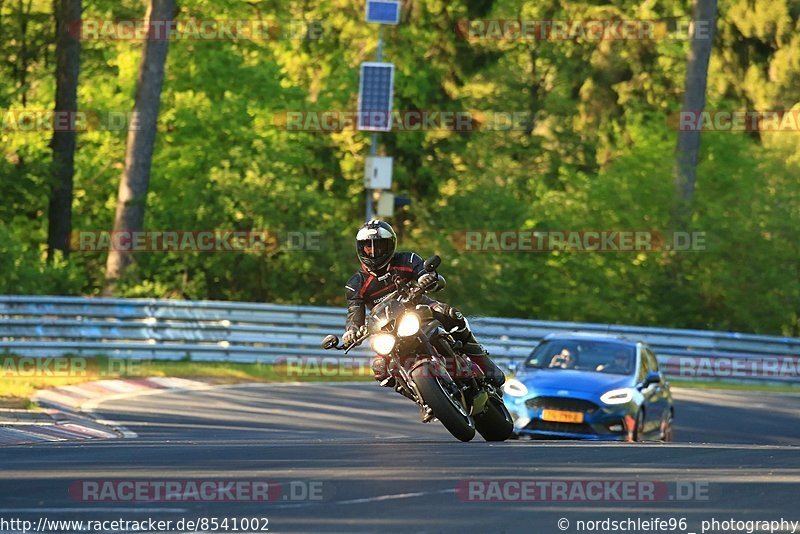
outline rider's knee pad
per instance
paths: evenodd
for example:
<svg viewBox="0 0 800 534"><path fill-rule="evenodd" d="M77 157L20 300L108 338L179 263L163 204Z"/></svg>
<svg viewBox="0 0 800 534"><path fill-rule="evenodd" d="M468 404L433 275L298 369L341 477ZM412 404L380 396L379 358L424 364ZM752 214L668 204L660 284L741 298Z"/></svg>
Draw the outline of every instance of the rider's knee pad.
<svg viewBox="0 0 800 534"><path fill-rule="evenodd" d="M439 312L446 317L448 325L444 325L450 330L456 327L458 331L462 331L467 328L467 323L463 314L457 309L445 303L439 303L437 306Z"/></svg>

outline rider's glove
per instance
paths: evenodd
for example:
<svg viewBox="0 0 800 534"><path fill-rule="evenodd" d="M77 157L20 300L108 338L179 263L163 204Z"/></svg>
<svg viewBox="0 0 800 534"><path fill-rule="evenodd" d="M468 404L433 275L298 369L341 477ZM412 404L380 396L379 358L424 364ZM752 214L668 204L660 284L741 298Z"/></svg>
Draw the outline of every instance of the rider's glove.
<svg viewBox="0 0 800 534"><path fill-rule="evenodd" d="M354 329L351 329L346 331L343 335L342 340L343 345L348 346L352 345L358 337L358 330Z"/></svg>
<svg viewBox="0 0 800 534"><path fill-rule="evenodd" d="M347 346L351 345L356 342L359 338L363 337L367 332L367 328L365 324L359 328L352 328L348 330L343 334L342 341L343 345Z"/></svg>
<svg viewBox="0 0 800 534"><path fill-rule="evenodd" d="M438 279L438 275L435 273L426 273L419 277L418 281L418 285L424 290L431 290L436 288Z"/></svg>

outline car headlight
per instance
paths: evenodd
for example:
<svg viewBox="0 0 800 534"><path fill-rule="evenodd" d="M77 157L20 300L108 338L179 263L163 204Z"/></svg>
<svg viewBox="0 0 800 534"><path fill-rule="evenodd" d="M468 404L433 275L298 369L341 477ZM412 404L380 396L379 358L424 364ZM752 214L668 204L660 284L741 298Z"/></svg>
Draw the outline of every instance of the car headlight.
<svg viewBox="0 0 800 534"><path fill-rule="evenodd" d="M518 380L514 379L509 379L503 386L503 391L507 394L511 396L515 396L519 397L528 394L528 389L523 383Z"/></svg>
<svg viewBox="0 0 800 534"><path fill-rule="evenodd" d="M391 353L395 345L395 337L390 334L384 333L372 336L370 343L373 350L377 353L384 356Z"/></svg>
<svg viewBox="0 0 800 534"><path fill-rule="evenodd" d="M417 333L420 328L420 319L415 313L406 313L401 319L397 329L397 335L401 337L408 337Z"/></svg>
<svg viewBox="0 0 800 534"><path fill-rule="evenodd" d="M622 388L609 391L604 394L600 397L601 401L609 405L623 404L629 402L633 397L633 389L627 388Z"/></svg>

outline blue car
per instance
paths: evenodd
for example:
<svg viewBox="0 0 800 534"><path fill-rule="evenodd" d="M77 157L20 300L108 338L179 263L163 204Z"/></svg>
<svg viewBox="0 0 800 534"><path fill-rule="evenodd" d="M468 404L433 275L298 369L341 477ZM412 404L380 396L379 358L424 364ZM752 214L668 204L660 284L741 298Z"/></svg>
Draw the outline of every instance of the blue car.
<svg viewBox="0 0 800 534"><path fill-rule="evenodd" d="M525 361L511 370L517 374L504 385L504 402L515 420L514 432L516 437L633 441L652 440L673 441L674 407L669 385L659 370L655 355L646 344L621 337L592 334L549 334L535 348Z"/></svg>

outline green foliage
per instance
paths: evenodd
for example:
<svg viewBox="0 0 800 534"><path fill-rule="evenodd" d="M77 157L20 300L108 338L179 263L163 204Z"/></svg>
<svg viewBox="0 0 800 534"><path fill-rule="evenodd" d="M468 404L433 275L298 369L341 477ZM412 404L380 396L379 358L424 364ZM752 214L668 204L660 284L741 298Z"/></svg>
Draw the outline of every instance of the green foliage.
<svg viewBox="0 0 800 534"><path fill-rule="evenodd" d="M465 40L456 28L467 19L638 19L689 20L689 2L488 0L480 2L423 0L407 3L401 26L384 29L386 59L397 64L395 110L472 111L484 128L466 132L439 131L397 132L380 136L380 151L395 158L395 190L414 201L392 221L402 234L401 248L443 255L448 287L442 297L470 314L738 330L800 336L800 250L796 234L800 223L800 142L795 134L704 133L692 230L706 233L706 251L472 253L459 249L457 235L466 230L630 230L668 232L676 132L667 117L680 109L688 47L686 40ZM321 233L321 246L311 250L277 249L239 253L141 253L119 288L121 296L224 299L343 306L342 285L356 266L351 239L363 216L363 168L369 137L349 129L337 132L291 131L282 126L286 111L352 111L356 108L359 63L374 60L377 30L363 22L363 3L346 0L319 2L194 0L180 3L179 20L264 18L297 31L297 20L322 21L323 39L180 41L171 43L145 223L148 230L226 230ZM50 157L48 133L0 132L0 293L98 294L103 283L104 252L78 252L47 265L44 259ZM716 109L790 109L800 101L800 15L788 0L721 0L719 26L709 77L709 107ZM0 1L0 109L51 109L54 89L51 2L32 2ZM74 212L75 230L109 231L112 227L127 132L94 130L79 134ZM127 112L132 109L141 42L87 41L83 44L80 99L83 110ZM85 2L85 19L132 19L144 17L144 4L134 0ZM527 118L508 131L486 129L497 112Z"/></svg>

